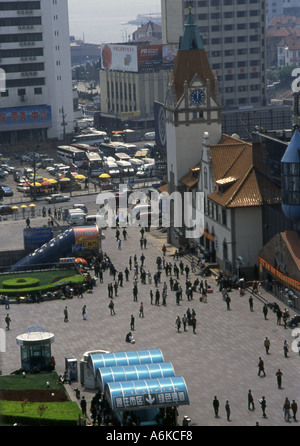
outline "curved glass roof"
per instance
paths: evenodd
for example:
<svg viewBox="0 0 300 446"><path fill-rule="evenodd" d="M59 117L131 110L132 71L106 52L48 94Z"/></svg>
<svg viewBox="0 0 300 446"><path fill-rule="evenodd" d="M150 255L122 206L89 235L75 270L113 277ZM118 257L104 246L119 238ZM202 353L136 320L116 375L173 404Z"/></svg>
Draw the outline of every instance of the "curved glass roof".
<svg viewBox="0 0 300 446"><path fill-rule="evenodd" d="M123 381L106 383L105 388L105 396L112 409L118 411L149 409L157 407L161 407L185 405L189 405L189 399L188 392L184 378L179 376L172 377L144 380Z"/></svg>
<svg viewBox="0 0 300 446"><path fill-rule="evenodd" d="M96 379L102 391L104 391L106 383L111 382L129 381L134 380L148 379L161 378L166 377L175 376L174 368L170 362L164 362L162 363L153 363L138 365L134 365L119 367L110 367L98 368L96 374Z"/></svg>
<svg viewBox="0 0 300 446"><path fill-rule="evenodd" d="M107 367L113 367L133 365L142 364L164 362L162 351L158 349L154 349L152 350L145 350L122 352L113 353L97 354L92 354L88 357L87 362L89 369L94 372L94 377L96 377L96 373L98 368Z"/></svg>

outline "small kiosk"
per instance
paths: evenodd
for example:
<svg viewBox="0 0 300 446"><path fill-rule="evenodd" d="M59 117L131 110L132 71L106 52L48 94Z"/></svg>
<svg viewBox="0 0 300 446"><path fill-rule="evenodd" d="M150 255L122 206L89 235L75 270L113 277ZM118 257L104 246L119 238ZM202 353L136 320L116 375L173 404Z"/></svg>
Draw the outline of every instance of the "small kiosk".
<svg viewBox="0 0 300 446"><path fill-rule="evenodd" d="M49 332L46 329L36 326L30 328L16 338L17 345L19 345L21 349L21 365L27 373L32 373L51 370L51 345L54 341L54 334Z"/></svg>
<svg viewBox="0 0 300 446"><path fill-rule="evenodd" d="M65 357L65 369L67 376L70 381L77 381L78 379L78 364L77 359L73 356L69 356Z"/></svg>

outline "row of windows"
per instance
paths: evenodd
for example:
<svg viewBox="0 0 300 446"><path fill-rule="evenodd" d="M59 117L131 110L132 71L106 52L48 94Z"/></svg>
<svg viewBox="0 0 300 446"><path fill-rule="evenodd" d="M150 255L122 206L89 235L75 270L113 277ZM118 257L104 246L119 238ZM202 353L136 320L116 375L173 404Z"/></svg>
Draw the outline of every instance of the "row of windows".
<svg viewBox="0 0 300 446"><path fill-rule="evenodd" d="M0 43L7 43L22 42L41 41L43 40L42 35L42 33L28 33L24 34L11 34L3 35L5 34L0 34Z"/></svg>
<svg viewBox="0 0 300 446"><path fill-rule="evenodd" d="M234 50L235 49L230 49L223 51L224 52L218 50L216 51L207 51L207 53L208 59L211 55L215 58L223 56L228 57L251 55L256 55L261 53L261 54L263 58L264 54L261 49L262 48L256 47L254 48L245 48Z"/></svg>
<svg viewBox="0 0 300 446"><path fill-rule="evenodd" d="M207 7L209 6L214 7L227 6L252 5L262 4L262 0L204 0L196 1L192 0L188 0L184 2L185 9L191 6L194 7L198 6L199 7Z"/></svg>
<svg viewBox="0 0 300 446"><path fill-rule="evenodd" d="M43 53L43 48L27 48L21 49L22 48L18 49L0 50L0 58L6 58L27 57L34 57L43 56L44 52Z"/></svg>
<svg viewBox="0 0 300 446"><path fill-rule="evenodd" d="M217 12L213 12L215 13L210 13L198 14L197 16L197 20L201 21L216 20L221 21L225 19L234 19L234 13L229 12L225 13ZM259 22L250 22L249 24L245 23L243 24L238 24L236 25L237 29L247 29L248 26L249 28L250 29L254 29L258 27L259 27ZM256 18L260 15L260 11L250 11L250 16L252 17L256 17ZM242 15L236 16L240 18L242 17L246 17L246 14L241 16ZM240 25L244 25L246 27L244 28L239 28ZM234 29L235 24L233 24L231 29Z"/></svg>
<svg viewBox="0 0 300 446"><path fill-rule="evenodd" d="M44 63L40 62L42 63L27 63L17 64L3 65L2 67L5 71L7 73L18 73L30 71L44 71Z"/></svg>
<svg viewBox="0 0 300 446"><path fill-rule="evenodd" d="M6 80L6 87L9 88L14 88L32 86L40 86L45 85L45 78L21 78L23 79L18 79Z"/></svg>
<svg viewBox="0 0 300 446"><path fill-rule="evenodd" d="M37 25L41 25L42 21L41 17L29 16L31 17L18 17L0 18L0 26L4 27L7 26L20 26Z"/></svg>
<svg viewBox="0 0 300 446"><path fill-rule="evenodd" d="M40 87L35 87L34 90L34 95L39 95L43 94L43 89ZM18 96L26 96L26 89L24 88L20 89L18 89L17 92ZM2 91L0 95L2 97L9 97L9 90L4 90L6 91Z"/></svg>
<svg viewBox="0 0 300 446"><path fill-rule="evenodd" d="M40 10L41 8L40 1L18 1L12 2L7 1L3 1L1 2L0 3L0 10L4 11L17 10Z"/></svg>

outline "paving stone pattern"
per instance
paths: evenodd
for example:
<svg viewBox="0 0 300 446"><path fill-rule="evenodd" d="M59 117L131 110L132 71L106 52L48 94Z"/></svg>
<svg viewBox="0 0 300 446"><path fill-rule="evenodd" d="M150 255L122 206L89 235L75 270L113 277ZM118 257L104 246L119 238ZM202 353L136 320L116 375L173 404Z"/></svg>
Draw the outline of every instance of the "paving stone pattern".
<svg viewBox="0 0 300 446"><path fill-rule="evenodd" d="M92 294L84 293L84 298L62 301L50 301L37 304L10 305L10 311L0 306L0 327L5 328L4 316L9 312L11 319L11 329L6 334L6 353L2 354L2 374L9 374L20 367L20 350L16 343L16 337L32 326L40 326L55 334L55 342L51 348L56 360L56 369L59 374L64 372L65 356L74 355L79 361L86 351L100 349L116 352L121 351L159 348L163 352L164 360L173 363L176 375L184 377L189 391L190 405L179 408L179 421L185 415L189 415L194 426L255 426L257 421L262 426L298 426L298 422L293 420L288 423L284 419L283 406L285 398L294 399L300 404L299 372L300 368L300 355L290 350L288 358L284 357L282 346L285 338L291 347L293 341L292 330L276 324L276 314L269 310L267 321L262 314L263 303L254 297L254 311L250 312L248 303L249 293L241 298L237 290L230 292L232 309L228 310L212 276L207 279L214 292L208 295L207 303L200 302L198 293L194 293L193 300L188 301L184 291L180 306L176 305L175 293L170 290L169 279L163 271L159 288L162 292L163 281L168 283L167 307L150 305L150 288L155 292L154 284L138 284L138 302L133 301L133 283L131 271L129 283L124 280L124 286L119 288L118 295L114 299L116 315L110 316L107 284L113 281L108 271L104 275L104 284L97 283ZM122 241L122 248L118 249L114 229L104 230L103 251L109 255L118 271L124 271L130 255L136 254L139 261L142 252L139 241L140 235L138 228L127 228L128 236L126 241ZM145 256L145 271L156 272L156 257L161 254L161 247L165 240L154 232L146 233L148 244L143 251ZM186 332L176 333L175 324L176 315L183 316L188 308L195 310L197 321L196 335L189 325ZM79 381L69 387L70 397L76 401L74 387L78 387L89 402L93 398L94 391L82 388ZM125 344L125 335L130 329L131 313L135 316L135 345ZM258 377L258 359L260 355L265 362L266 377ZM256 410L248 410L247 397L250 388L254 397ZM266 418L262 418L262 412L258 400L264 395L267 401ZM219 417L215 418L212 402L215 395L220 401ZM282 389L278 389L275 373L279 367L283 373ZM266 336L271 340L270 354L266 355L263 343ZM168 246L165 260L173 262L173 247ZM227 399L231 408L231 418L228 422L224 407ZM66 304L68 308L69 322L65 324L63 311ZM144 318L139 318L139 306L142 301L144 305ZM85 303L88 320L83 320L81 310ZM192 281L197 277L201 279L198 268L191 276ZM273 302L275 298L263 291L264 297ZM185 274L179 280L185 291ZM191 257L183 257L184 264L189 264ZM277 300L283 310L284 304Z"/></svg>

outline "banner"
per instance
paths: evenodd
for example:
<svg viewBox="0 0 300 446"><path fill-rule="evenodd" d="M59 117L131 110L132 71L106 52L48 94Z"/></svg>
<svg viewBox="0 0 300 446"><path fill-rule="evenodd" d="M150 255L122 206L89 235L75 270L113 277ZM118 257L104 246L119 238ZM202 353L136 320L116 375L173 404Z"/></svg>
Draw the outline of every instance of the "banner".
<svg viewBox="0 0 300 446"><path fill-rule="evenodd" d="M112 70L130 72L138 72L137 46L130 45L114 44L102 44L101 47L101 68L107 71Z"/></svg>
<svg viewBox="0 0 300 446"><path fill-rule="evenodd" d="M52 126L51 107L49 106L34 106L32 107L24 107L8 108L4 108L0 110L0 131L3 130L7 131L10 130L20 130L28 128L44 128Z"/></svg>
<svg viewBox="0 0 300 446"><path fill-rule="evenodd" d="M281 272L272 266L264 260L260 257L258 258L260 266L262 267L276 278L282 282L283 283L297 290L300 290L300 282L297 281L285 275Z"/></svg>
<svg viewBox="0 0 300 446"><path fill-rule="evenodd" d="M77 228L74 228L75 244L75 246L79 248L79 247L82 249L78 249L78 251L82 251L86 249L89 250L94 250L99 248L99 239L97 227L88 228L86 227L81 227Z"/></svg>

